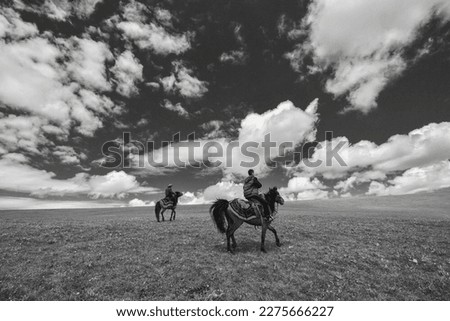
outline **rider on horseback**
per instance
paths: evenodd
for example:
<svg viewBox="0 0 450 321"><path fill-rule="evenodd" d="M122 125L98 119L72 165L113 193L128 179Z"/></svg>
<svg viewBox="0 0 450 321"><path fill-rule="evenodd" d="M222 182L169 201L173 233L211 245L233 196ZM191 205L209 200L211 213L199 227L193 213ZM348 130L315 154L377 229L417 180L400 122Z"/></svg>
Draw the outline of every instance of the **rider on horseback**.
<svg viewBox="0 0 450 321"><path fill-rule="evenodd" d="M174 200L175 193L173 192L172 188L172 184L169 184L166 189L165 192L165 198L168 200L173 202Z"/></svg>
<svg viewBox="0 0 450 321"><path fill-rule="evenodd" d="M244 197L248 200L253 203L260 203L263 207L263 211L262 215L266 221L270 221L272 219L270 213L269 209L268 204L264 198L259 195L259 189L263 186L254 175L254 170L250 169L248 172L249 176L244 180L244 184L243 188L244 192Z"/></svg>

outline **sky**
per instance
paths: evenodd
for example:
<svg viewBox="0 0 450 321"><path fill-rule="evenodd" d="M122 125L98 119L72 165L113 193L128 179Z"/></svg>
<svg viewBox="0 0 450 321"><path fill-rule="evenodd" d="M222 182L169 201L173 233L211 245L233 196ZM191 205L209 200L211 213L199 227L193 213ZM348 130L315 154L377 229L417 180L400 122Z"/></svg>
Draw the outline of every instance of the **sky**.
<svg viewBox="0 0 450 321"><path fill-rule="evenodd" d="M162 198L167 184L184 193L180 204L204 204L219 198L242 197L242 182L249 167L240 164L249 158L237 149L225 154L222 165L212 166L203 147L213 145L226 149L232 144L261 143L268 133L277 147L286 141L293 144L278 156L272 149L268 155L260 144L251 151L261 160L251 166L263 185L262 192L275 185L288 201L347 197L397 195L432 191L450 186L450 3L445 0L392 0L368 1L346 0L277 1L265 0L219 1L197 0L186 1L90 0L7 0L0 3L0 209L148 206ZM190 155L185 147L189 135L200 146ZM185 162L202 161L202 166L178 166L174 156ZM160 159L167 152L168 164L148 163L149 159ZM122 161L118 166L109 166L118 152ZM337 150L339 157L327 162L330 150ZM277 157L281 161L270 167L264 160ZM131 142L124 141L124 132L131 136ZM153 142L152 148L143 148L147 142Z"/></svg>

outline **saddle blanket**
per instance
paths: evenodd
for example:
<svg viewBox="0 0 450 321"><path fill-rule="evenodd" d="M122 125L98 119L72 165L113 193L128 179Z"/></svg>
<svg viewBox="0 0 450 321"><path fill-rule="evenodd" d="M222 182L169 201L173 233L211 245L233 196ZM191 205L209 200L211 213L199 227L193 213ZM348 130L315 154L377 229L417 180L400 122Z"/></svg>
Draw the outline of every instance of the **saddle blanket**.
<svg viewBox="0 0 450 321"><path fill-rule="evenodd" d="M161 203L162 208L166 209L169 208L173 208L174 206L174 202L165 198L160 200L160 205Z"/></svg>
<svg viewBox="0 0 450 321"><path fill-rule="evenodd" d="M257 218L259 218L259 213L255 212L255 210L254 205L250 202L246 200L240 199L235 199L230 202L230 208L233 213L241 219L245 221L248 221ZM260 205L259 204L256 206L260 207L260 211L262 211L262 209Z"/></svg>

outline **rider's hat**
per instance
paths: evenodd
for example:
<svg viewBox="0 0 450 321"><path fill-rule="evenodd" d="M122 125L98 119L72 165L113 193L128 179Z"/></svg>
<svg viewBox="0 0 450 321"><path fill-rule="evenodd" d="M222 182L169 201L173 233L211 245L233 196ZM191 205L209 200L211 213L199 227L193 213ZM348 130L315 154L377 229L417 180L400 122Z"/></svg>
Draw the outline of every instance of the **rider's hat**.
<svg viewBox="0 0 450 321"><path fill-rule="evenodd" d="M168 184L168 187L172 187L172 184Z"/></svg>

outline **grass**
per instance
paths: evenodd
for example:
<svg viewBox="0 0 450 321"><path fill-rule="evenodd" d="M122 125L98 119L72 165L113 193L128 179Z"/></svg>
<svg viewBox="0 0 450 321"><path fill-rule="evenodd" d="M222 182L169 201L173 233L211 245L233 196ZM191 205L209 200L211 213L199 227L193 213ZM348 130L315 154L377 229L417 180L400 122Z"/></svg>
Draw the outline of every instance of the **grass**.
<svg viewBox="0 0 450 321"><path fill-rule="evenodd" d="M259 252L260 230L244 224L236 233L238 245L235 256L226 252L225 237L215 230L208 213L208 206L187 206L179 208L177 221L157 223L151 208L136 208L64 210L0 211L0 300L450 300L450 220L448 191L437 193L398 197L364 198L289 203L280 208L280 214L274 224L284 245L276 248L273 235L269 231L266 241L267 255Z"/></svg>

